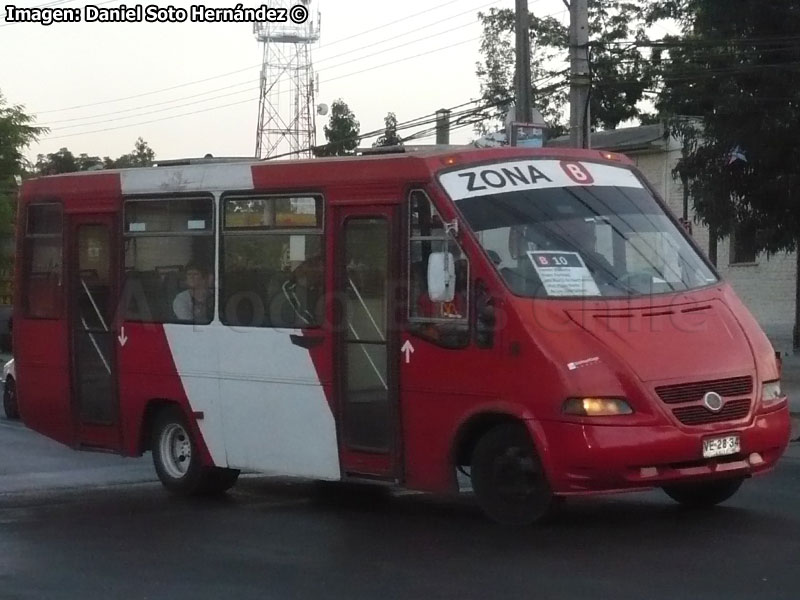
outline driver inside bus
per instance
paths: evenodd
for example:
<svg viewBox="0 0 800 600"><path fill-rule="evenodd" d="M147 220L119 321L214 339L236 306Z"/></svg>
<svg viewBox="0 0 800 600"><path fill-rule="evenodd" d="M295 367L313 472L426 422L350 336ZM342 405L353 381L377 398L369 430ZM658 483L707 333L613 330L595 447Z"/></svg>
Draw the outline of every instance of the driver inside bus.
<svg viewBox="0 0 800 600"><path fill-rule="evenodd" d="M596 222L592 219L575 218L550 222L548 228L552 247L547 249L576 252L580 255L589 271L598 282L614 283L618 277L617 270L602 253L598 252L596 248Z"/></svg>
<svg viewBox="0 0 800 600"><path fill-rule="evenodd" d="M211 320L214 300L213 295L212 276L208 268L195 261L188 263L185 269L185 277L187 289L177 294L173 302L173 312L179 321L189 321L195 323L207 323Z"/></svg>

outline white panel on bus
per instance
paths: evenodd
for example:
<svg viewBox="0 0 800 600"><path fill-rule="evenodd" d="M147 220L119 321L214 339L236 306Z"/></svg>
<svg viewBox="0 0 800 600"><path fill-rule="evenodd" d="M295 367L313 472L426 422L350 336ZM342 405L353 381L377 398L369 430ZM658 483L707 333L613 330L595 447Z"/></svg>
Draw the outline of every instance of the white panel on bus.
<svg viewBox="0 0 800 600"><path fill-rule="evenodd" d="M252 165L248 163L223 163L198 166L174 167L158 167L122 170L120 174L121 178L121 190L124 195L141 194L155 194L202 191L246 190L253 189Z"/></svg>

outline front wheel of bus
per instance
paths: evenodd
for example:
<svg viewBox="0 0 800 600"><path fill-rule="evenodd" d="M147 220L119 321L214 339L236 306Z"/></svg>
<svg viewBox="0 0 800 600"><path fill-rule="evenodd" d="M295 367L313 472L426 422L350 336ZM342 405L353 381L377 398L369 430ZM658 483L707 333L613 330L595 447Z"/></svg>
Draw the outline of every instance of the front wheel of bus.
<svg viewBox="0 0 800 600"><path fill-rule="evenodd" d="M506 524L523 525L543 520L552 514L559 500L553 493L531 439L523 426L515 424L506 424L494 427L481 437L473 452L471 470L472 484L478 503L486 514L495 521Z"/></svg>
<svg viewBox="0 0 800 600"><path fill-rule="evenodd" d="M152 432L152 450L154 463L157 474L164 487L173 492L185 495L207 495L221 493L233 486L238 478L239 471L201 465L198 455L196 443L191 434L183 413L177 408L170 407L161 410L155 420Z"/></svg>
<svg viewBox="0 0 800 600"><path fill-rule="evenodd" d="M740 478L706 482L668 486L663 488L664 492L675 501L687 507L698 508L710 507L721 503L732 497L739 490L744 480Z"/></svg>

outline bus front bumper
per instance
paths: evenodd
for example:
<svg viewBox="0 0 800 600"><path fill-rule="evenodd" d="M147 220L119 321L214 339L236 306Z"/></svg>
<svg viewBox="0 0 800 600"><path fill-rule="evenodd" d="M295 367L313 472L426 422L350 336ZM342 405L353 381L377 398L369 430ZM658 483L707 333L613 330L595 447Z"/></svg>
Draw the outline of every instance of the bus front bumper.
<svg viewBox="0 0 800 600"><path fill-rule="evenodd" d="M712 430L703 427L681 428L671 425L643 426L611 426L551 421L536 423L540 433L544 435L543 455L551 485L557 494L572 495L624 491L663 486L674 483L759 475L772 469L785 450L790 436L790 417L787 407L773 412L756 415L749 424L722 429L716 427ZM703 458L703 440L733 434L739 435L741 450L733 455Z"/></svg>

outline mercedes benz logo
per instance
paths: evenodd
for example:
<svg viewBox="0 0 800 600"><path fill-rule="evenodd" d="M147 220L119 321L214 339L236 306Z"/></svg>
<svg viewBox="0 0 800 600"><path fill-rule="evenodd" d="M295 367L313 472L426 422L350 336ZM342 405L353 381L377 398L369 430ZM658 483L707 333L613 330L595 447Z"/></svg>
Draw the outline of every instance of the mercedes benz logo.
<svg viewBox="0 0 800 600"><path fill-rule="evenodd" d="M712 391L706 393L703 397L703 405L709 410L715 413L719 412L723 407L723 400L721 396L717 393Z"/></svg>

